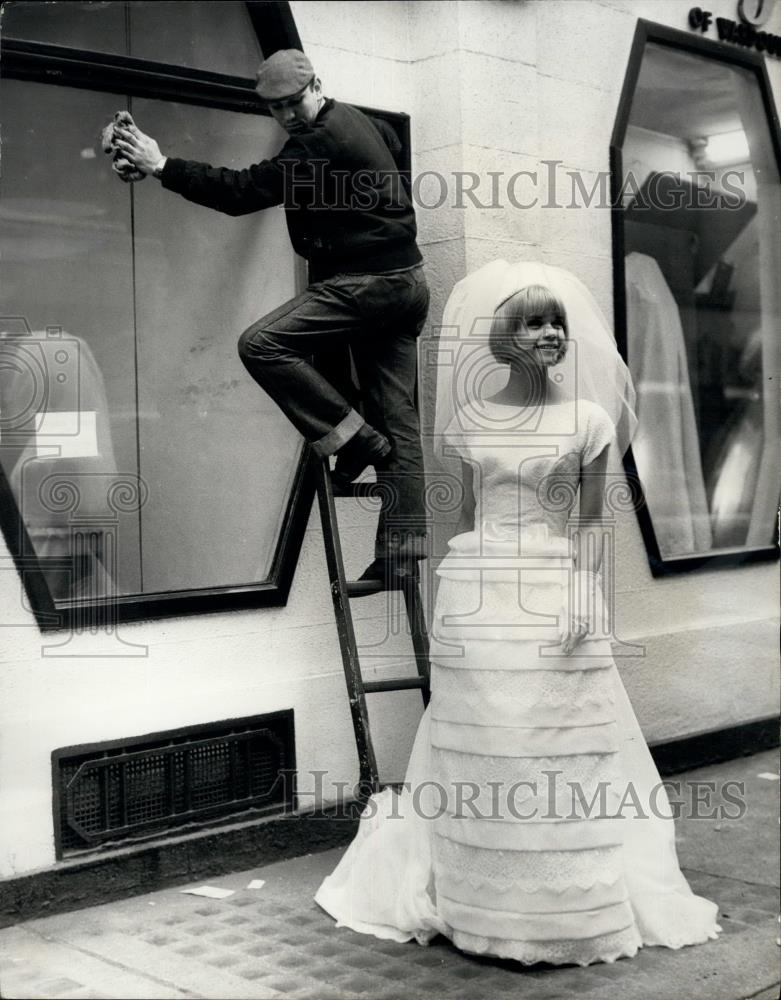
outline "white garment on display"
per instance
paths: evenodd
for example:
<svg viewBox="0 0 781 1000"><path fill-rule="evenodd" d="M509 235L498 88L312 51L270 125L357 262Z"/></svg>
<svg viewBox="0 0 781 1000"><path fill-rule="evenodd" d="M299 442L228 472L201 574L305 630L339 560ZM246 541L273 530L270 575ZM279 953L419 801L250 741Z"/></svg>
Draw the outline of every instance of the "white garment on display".
<svg viewBox="0 0 781 1000"><path fill-rule="evenodd" d="M625 260L627 308L628 355L637 395L638 430L633 443L633 451L661 554L665 557L709 551L713 543L684 337L678 307L656 260L645 254L631 252Z"/></svg>

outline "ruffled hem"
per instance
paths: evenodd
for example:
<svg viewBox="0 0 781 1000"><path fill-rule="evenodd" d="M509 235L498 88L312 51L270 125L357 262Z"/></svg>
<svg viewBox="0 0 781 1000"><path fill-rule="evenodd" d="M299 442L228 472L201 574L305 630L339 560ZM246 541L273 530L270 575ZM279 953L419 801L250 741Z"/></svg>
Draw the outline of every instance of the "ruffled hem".
<svg viewBox="0 0 781 1000"><path fill-rule="evenodd" d="M344 927L382 939L405 943L415 940L420 945L427 946L440 932L462 951L480 956L514 960L526 965L544 963L554 965L572 965L585 966L598 963L612 964L619 959L634 957L641 947L664 947L675 950L717 939L722 927L713 920L708 926L696 927L689 923L692 914L684 911L668 915L668 925L666 934L641 935L635 925L626 931L590 939L587 944L581 940L558 940L542 942L527 942L474 935L448 927L440 929L424 928L406 932L393 927L338 916L339 897L331 898L326 880L315 897L315 901L336 920L336 927ZM716 905L699 897L692 898L714 910Z"/></svg>
<svg viewBox="0 0 781 1000"><path fill-rule="evenodd" d="M460 950L480 956L487 956L513 960L525 965L544 963L554 965L572 965L585 966L598 963L612 963L623 957L630 958L635 956L643 944L636 930L633 926L624 931L586 940L522 941L477 936L456 930L452 930L451 940Z"/></svg>
<svg viewBox="0 0 781 1000"><path fill-rule="evenodd" d="M336 928L347 928L359 933L371 935L383 940L392 940L398 943L406 943L414 940L419 944L424 946L429 944L432 939L444 931L438 928L420 928L409 931L405 931L393 926L368 922L352 917L339 917L340 905L343 901L338 890L332 893L327 878L314 897L315 902L330 916L334 919Z"/></svg>
<svg viewBox="0 0 781 1000"><path fill-rule="evenodd" d="M486 937L453 927L450 923L495 934L513 934L515 927L470 919L469 899L437 902L437 865L443 863L434 846L431 804L425 796L418 798L409 789L429 791L432 774L441 777L441 759L432 747L432 718L427 708L416 737L402 794L387 789L369 799L358 833L335 870L322 884L314 900L343 927L401 943L414 940L425 946L440 932L464 952L513 960L522 964L585 965L633 957L642 946L663 946L674 950L716 939L721 929L717 921L718 905L692 892L677 862L672 818L658 817L623 821L617 847L628 891L628 909L611 928L602 924L603 934L589 938L573 938L567 934L585 930L579 923L563 928L560 938L550 932L552 921L545 916L530 922L514 938ZM613 665L617 714L623 733L619 755L620 771L634 782L641 800L661 781L619 677ZM607 856L585 879L583 870L573 870L568 880L611 883L614 872ZM465 864L445 864L445 877L487 875ZM542 870L511 872L522 875L521 883L540 885ZM559 883L560 872L546 873L547 890ZM577 758L563 768L573 781L577 776ZM506 867L499 873L506 885L508 872ZM518 915L534 916L518 905ZM491 765L490 781L496 779L495 768Z"/></svg>
<svg viewBox="0 0 781 1000"><path fill-rule="evenodd" d="M689 891L678 890L667 892L636 892L630 901L644 945L667 947L674 950L690 945L717 939L723 928L717 923L718 905Z"/></svg>

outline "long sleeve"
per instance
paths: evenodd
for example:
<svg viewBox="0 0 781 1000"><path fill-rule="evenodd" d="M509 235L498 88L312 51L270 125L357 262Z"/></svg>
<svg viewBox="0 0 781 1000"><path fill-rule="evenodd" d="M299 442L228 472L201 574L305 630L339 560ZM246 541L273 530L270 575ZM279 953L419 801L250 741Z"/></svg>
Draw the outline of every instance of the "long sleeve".
<svg viewBox="0 0 781 1000"><path fill-rule="evenodd" d="M281 204L284 196L284 171L277 160L266 160L241 170L213 166L195 161L169 157L162 171L161 180L164 187L181 195L192 202L208 207L232 216L239 216Z"/></svg>
<svg viewBox="0 0 781 1000"><path fill-rule="evenodd" d="M417 265L422 259L415 241L416 230L414 210L403 173L401 186L397 182L398 169L383 134L402 154L400 143L390 127L383 125L382 133L358 110L326 98L316 121L288 136L281 150L274 156L239 170L174 157L168 158L160 173L161 185L192 202L231 216L241 216L275 206L284 206L288 232L295 252L310 262L320 277L346 272L374 273Z"/></svg>

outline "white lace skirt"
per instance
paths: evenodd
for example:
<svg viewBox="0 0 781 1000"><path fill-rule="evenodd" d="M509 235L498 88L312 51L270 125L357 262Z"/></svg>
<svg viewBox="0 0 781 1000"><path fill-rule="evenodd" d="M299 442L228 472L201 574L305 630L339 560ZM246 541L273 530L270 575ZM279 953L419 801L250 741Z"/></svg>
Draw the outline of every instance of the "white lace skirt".
<svg viewBox="0 0 781 1000"><path fill-rule="evenodd" d="M566 601L569 561L558 554L530 562L521 576L487 562L444 561L432 638L432 699L418 730L402 793L386 790L368 800L357 835L334 872L324 880L314 899L341 924L383 938L424 943L440 932L465 951L530 962L585 965L634 955L643 944L678 948L717 937L717 905L693 894L678 866L669 802L612 658L605 620L569 657L557 646L559 613Z"/></svg>

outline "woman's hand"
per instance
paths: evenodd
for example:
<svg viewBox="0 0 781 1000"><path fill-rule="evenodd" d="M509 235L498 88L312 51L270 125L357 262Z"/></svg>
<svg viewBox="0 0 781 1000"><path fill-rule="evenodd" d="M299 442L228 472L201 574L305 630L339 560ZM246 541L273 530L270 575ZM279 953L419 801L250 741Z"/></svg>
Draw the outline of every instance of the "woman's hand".
<svg viewBox="0 0 781 1000"><path fill-rule="evenodd" d="M567 621L560 634L560 641L563 653L566 655L570 655L584 639L589 631L589 624L588 619L584 616L573 615Z"/></svg>
<svg viewBox="0 0 781 1000"><path fill-rule="evenodd" d="M115 144L121 151L126 159L130 161L137 168L147 174L153 173L156 167L163 157L157 142L151 137L143 133L135 125L115 125Z"/></svg>
<svg viewBox="0 0 781 1000"><path fill-rule="evenodd" d="M604 527L602 517L608 458L608 450L607 446L587 467L587 473L581 468L580 485L579 526L573 538L574 566L568 581L568 590L562 611L560 641L564 655L570 655L585 638L594 631L594 623L601 620L603 600L597 572L602 561Z"/></svg>
<svg viewBox="0 0 781 1000"><path fill-rule="evenodd" d="M570 655L585 638L594 632L594 623L599 620L599 610L603 601L598 577L595 571L581 570L573 573L568 582L568 590L561 613L560 644L565 655Z"/></svg>

